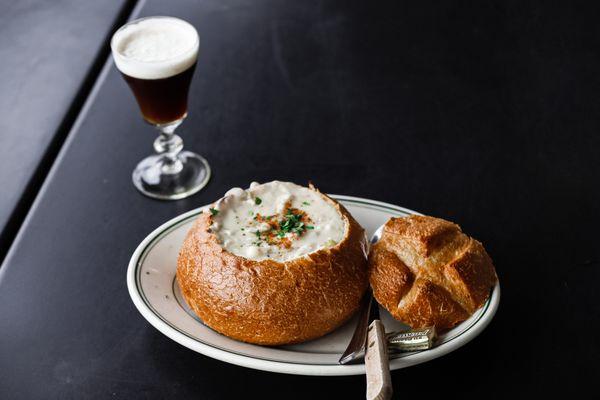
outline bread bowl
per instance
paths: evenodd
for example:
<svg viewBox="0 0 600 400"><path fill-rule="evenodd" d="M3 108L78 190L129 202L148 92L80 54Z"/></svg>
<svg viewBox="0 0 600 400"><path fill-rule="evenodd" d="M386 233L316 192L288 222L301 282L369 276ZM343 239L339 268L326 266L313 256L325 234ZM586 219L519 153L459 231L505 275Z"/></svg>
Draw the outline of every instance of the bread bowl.
<svg viewBox="0 0 600 400"><path fill-rule="evenodd" d="M484 304L498 279L491 259L481 243L463 233L458 225L442 219L426 216L411 215L407 217L390 219L385 225L380 239L371 249L369 256L369 277L374 296L395 318L414 328L420 328L433 325L439 330L446 330L465 320Z"/></svg>
<svg viewBox="0 0 600 400"><path fill-rule="evenodd" d="M335 329L347 320L359 307L360 300L368 286L367 263L367 243L364 231L344 207L312 186L306 188L287 182L274 181L260 185L254 182L248 190L234 188L200 215L187 235L181 248L178 260L177 281L187 303L206 325L223 334L237 340L262 345L276 345L298 343L319 337Z"/></svg>

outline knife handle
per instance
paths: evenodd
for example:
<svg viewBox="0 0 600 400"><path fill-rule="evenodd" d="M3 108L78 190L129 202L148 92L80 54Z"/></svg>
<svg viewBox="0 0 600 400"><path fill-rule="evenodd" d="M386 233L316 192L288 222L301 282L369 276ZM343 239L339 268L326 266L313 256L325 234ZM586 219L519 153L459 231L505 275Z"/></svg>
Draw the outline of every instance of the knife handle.
<svg viewBox="0 0 600 400"><path fill-rule="evenodd" d="M367 336L365 362L367 385L366 400L387 400L391 398L393 392L389 366L389 361L384 327L380 320L374 320L369 326Z"/></svg>

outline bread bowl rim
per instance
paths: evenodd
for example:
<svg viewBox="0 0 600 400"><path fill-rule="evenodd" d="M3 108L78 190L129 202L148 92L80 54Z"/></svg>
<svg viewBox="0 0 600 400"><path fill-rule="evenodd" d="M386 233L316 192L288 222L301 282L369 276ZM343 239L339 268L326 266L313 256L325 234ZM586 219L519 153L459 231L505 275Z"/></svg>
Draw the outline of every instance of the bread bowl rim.
<svg viewBox="0 0 600 400"><path fill-rule="evenodd" d="M224 247L220 242L219 236L217 233L210 231L212 225L214 214L208 212L209 229L209 234L216 239L217 245L221 248L222 252L234 258L244 260L244 262L254 265L262 265L274 267L283 267L287 264L303 258L310 259L310 256L316 255L321 253L326 254L332 250L337 249L350 238L351 223L348 217L339 207L346 208L334 198L327 194L322 192L311 183L307 187L293 183L296 185L315 192L323 198L326 203L331 203L344 225L344 230L341 239L332 246L328 247L323 246L312 251L286 260L279 260L266 258L260 259L254 259L246 257L242 255L236 254ZM198 217L203 213L219 202L223 197L206 206L206 210L199 212ZM359 223L358 225L365 233L365 244L369 247L369 239L363 227ZM347 213L352 217L351 213L346 210Z"/></svg>

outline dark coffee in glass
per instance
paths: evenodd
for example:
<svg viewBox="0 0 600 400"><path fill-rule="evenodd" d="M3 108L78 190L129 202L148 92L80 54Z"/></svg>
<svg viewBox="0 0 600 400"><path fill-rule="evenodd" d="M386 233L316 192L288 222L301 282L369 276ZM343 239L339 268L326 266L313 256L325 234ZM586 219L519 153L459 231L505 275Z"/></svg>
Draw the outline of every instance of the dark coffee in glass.
<svg viewBox="0 0 600 400"><path fill-rule="evenodd" d="M156 79L141 79L122 74L135 96L143 116L145 120L152 124L164 124L185 118L187 114L187 105L189 88L196 65L195 63L184 71L168 78Z"/></svg>

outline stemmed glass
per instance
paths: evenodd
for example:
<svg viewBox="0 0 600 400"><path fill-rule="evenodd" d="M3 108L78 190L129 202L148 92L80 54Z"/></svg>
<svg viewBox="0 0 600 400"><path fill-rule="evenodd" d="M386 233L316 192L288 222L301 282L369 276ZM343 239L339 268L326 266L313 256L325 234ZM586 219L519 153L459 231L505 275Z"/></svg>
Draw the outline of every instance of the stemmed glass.
<svg viewBox="0 0 600 400"><path fill-rule="evenodd" d="M140 162L133 172L133 182L138 190L149 197L166 200L175 200L187 197L197 192L205 186L211 175L210 167L204 158L190 151L183 151L183 140L174 132L187 116L188 92L197 61L199 46L199 37L195 28L187 22L177 18L159 16L138 19L128 23L115 32L111 41L111 49L115 63L134 94L144 119L159 131L159 136L154 142L155 155L151 155Z"/></svg>

